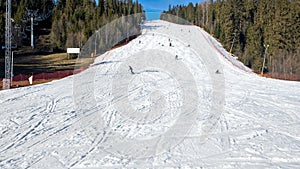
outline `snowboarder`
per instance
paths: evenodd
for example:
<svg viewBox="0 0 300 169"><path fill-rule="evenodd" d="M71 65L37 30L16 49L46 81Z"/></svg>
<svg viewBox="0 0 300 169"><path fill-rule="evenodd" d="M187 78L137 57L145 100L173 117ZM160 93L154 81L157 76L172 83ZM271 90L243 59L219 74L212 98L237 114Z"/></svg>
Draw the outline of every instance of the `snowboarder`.
<svg viewBox="0 0 300 169"><path fill-rule="evenodd" d="M221 74L219 70L217 69L215 73L217 74Z"/></svg>
<svg viewBox="0 0 300 169"><path fill-rule="evenodd" d="M131 73L131 74L135 74L132 67L130 66L129 65L129 69Z"/></svg>

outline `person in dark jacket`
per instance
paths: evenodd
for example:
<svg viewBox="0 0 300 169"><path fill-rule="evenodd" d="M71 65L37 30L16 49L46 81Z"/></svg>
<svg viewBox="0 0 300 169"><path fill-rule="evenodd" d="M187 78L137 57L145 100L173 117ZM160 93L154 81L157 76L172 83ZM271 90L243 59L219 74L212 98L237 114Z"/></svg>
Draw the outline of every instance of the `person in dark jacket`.
<svg viewBox="0 0 300 169"><path fill-rule="evenodd" d="M131 74L135 74L132 67L130 66L129 65L129 69L131 73Z"/></svg>

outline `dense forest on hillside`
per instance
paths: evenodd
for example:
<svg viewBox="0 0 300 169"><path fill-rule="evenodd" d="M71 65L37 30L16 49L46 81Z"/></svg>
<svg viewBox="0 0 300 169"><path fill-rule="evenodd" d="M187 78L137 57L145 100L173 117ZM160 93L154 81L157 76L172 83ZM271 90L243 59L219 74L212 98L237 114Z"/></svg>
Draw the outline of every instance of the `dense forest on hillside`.
<svg viewBox="0 0 300 169"><path fill-rule="evenodd" d="M138 13L142 13L142 6L138 1L126 0L97 0L97 4L95 0L38 0L40 1L32 0L12 0L12 18L14 19L13 26L13 44L23 38L23 41L28 41L30 37L30 20L28 15L28 11L36 12L35 17L36 25L40 23L44 24L45 23L50 24L49 39L52 49L64 50L68 47L81 47L88 39L97 30L107 23L122 16ZM0 0L0 13L2 14L0 18L0 31L1 45L4 45L5 21L5 0ZM19 48L22 43L19 43L18 46ZM39 34L35 32L36 37ZM38 27L42 26L35 26Z"/></svg>
<svg viewBox="0 0 300 169"><path fill-rule="evenodd" d="M84 42L100 28L105 25L105 24L122 16L125 16L142 12L142 6L137 1L127 0L119 1L121 0L98 0L98 7L94 1L86 0L62 0L57 3L56 7L53 12L53 20L52 29L51 33L52 41L55 47L63 49L67 47L81 47Z"/></svg>
<svg viewBox="0 0 300 169"><path fill-rule="evenodd" d="M225 48L229 51L233 42L233 53L246 65L256 71L260 71L262 67L264 53L267 57L265 70L272 73L293 74L300 75L300 0L214 0L204 2L198 3L194 5L191 3L186 6L181 5L169 7L169 10L164 12L170 14L186 19L192 23L200 26L209 32L221 42ZM266 51L264 45L270 45Z"/></svg>

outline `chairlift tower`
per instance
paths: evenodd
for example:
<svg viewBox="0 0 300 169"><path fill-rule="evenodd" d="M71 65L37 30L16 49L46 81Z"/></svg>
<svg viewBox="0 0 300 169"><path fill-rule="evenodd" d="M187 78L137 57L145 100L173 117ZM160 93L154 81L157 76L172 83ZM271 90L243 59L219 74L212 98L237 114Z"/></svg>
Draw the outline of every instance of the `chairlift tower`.
<svg viewBox="0 0 300 169"><path fill-rule="evenodd" d="M10 89L11 83L11 59L12 61L11 54L11 41L12 33L11 29L12 25L11 16L11 0L6 0L6 17L5 34L5 77L3 80L3 89Z"/></svg>
<svg viewBox="0 0 300 169"><path fill-rule="evenodd" d="M31 31L30 29L31 33L31 46L33 50L34 48L34 32L33 23L35 19L38 15L38 10L27 9L26 7L28 18L30 19L31 27Z"/></svg>

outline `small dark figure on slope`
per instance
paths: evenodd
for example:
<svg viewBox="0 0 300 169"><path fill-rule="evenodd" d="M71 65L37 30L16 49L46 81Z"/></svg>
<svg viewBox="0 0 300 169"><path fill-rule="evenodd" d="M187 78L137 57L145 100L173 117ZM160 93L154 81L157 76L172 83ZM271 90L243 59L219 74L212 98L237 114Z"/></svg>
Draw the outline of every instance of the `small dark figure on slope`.
<svg viewBox="0 0 300 169"><path fill-rule="evenodd" d="M129 65L129 69L131 73L131 74L135 74L132 67L130 66Z"/></svg>

